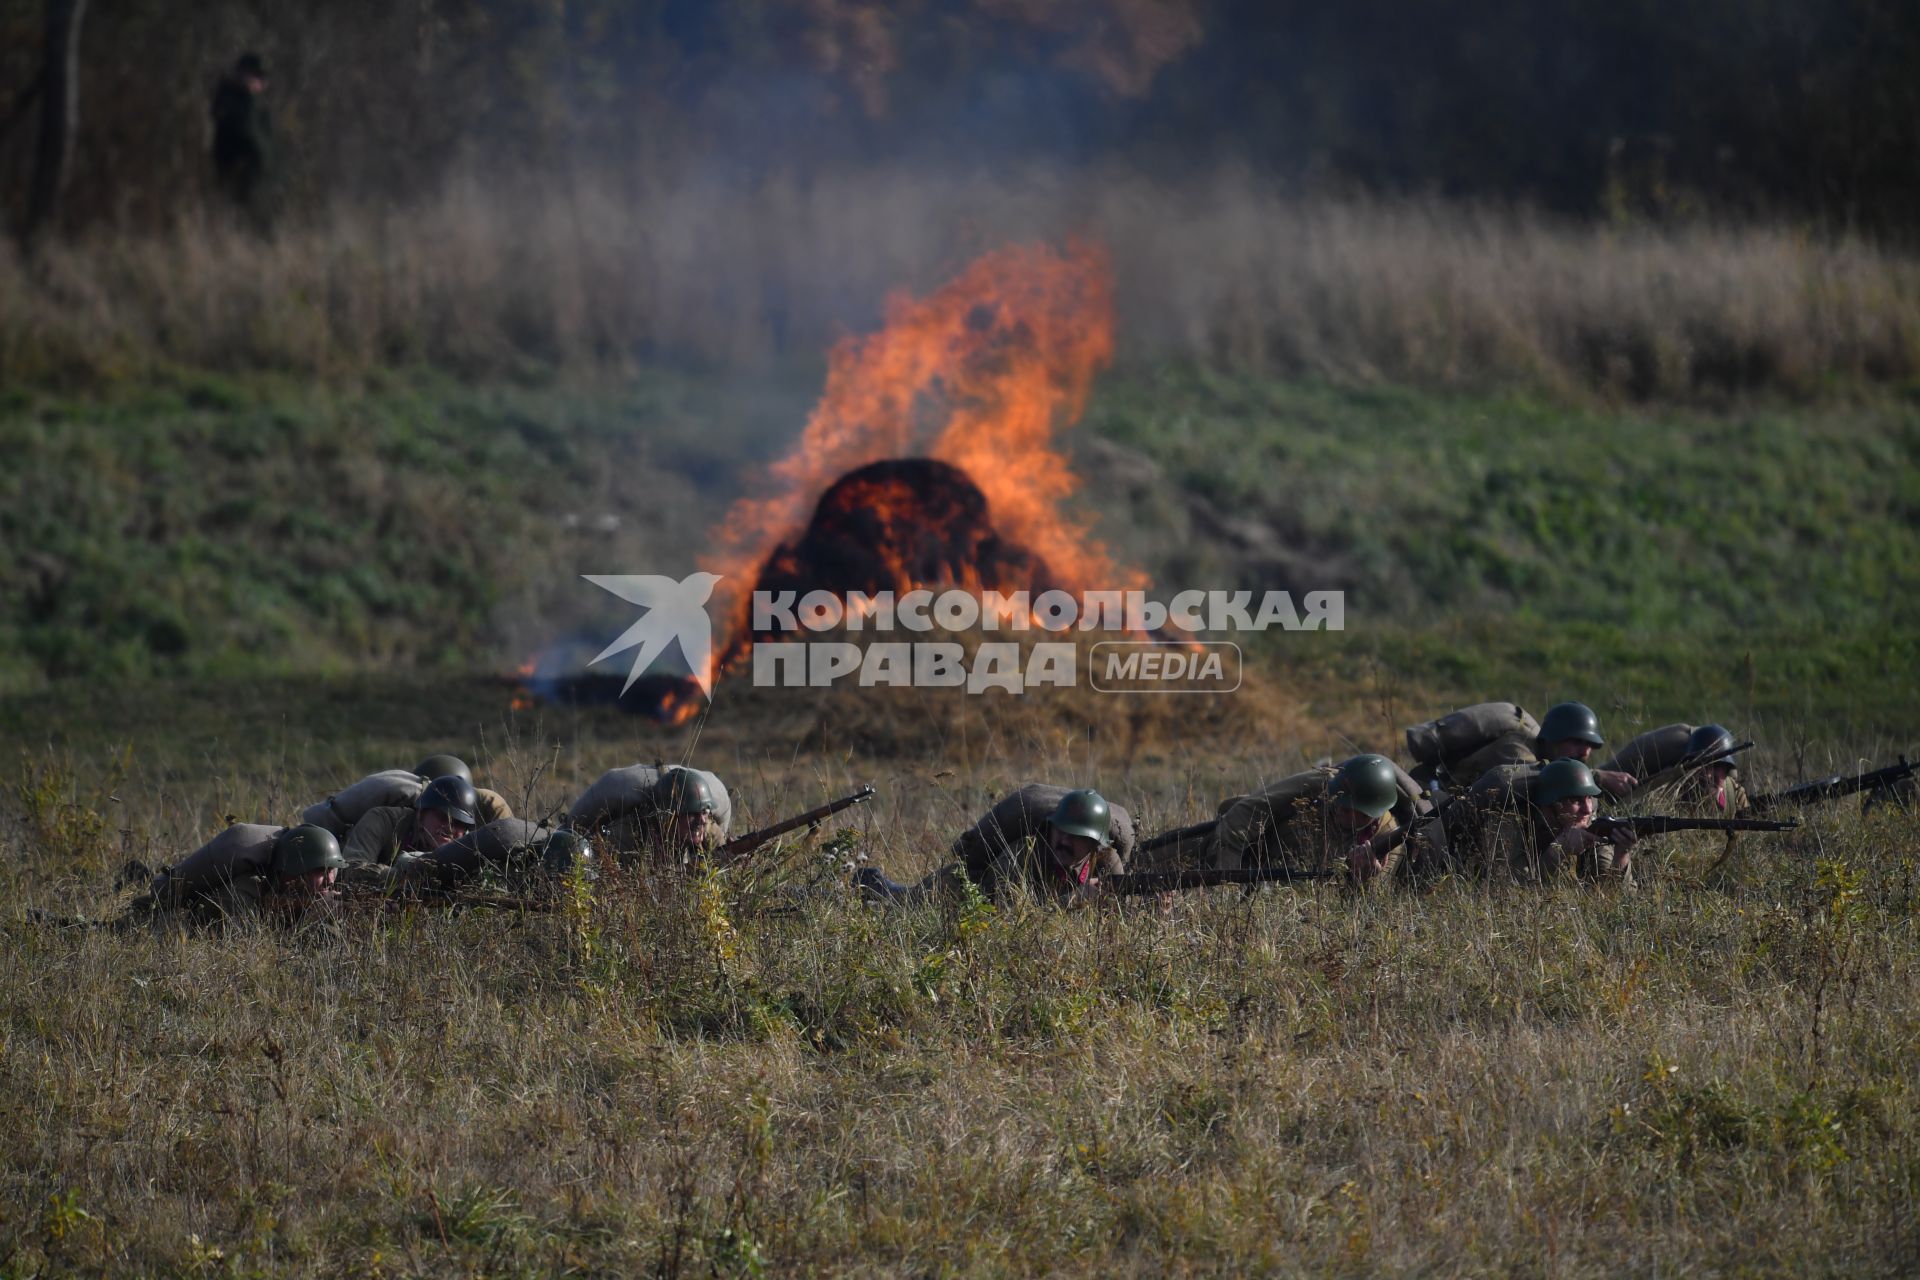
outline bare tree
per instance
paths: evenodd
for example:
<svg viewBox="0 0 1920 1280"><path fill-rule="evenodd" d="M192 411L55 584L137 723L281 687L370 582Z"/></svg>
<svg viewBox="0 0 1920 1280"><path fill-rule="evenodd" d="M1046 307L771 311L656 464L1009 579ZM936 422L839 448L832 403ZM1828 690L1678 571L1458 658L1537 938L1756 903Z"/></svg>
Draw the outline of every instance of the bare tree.
<svg viewBox="0 0 1920 1280"><path fill-rule="evenodd" d="M23 250L30 251L36 234L53 215L66 181L77 126L79 34L87 0L47 0L45 49L40 80L42 106L38 141L21 236Z"/></svg>

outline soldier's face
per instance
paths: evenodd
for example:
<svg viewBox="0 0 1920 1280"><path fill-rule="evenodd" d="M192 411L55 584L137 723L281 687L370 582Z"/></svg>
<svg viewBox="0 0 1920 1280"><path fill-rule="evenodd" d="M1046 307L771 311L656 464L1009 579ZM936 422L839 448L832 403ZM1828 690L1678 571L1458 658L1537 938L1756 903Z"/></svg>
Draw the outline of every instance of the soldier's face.
<svg viewBox="0 0 1920 1280"><path fill-rule="evenodd" d="M1088 861L1100 846L1099 842L1090 837L1074 835L1049 827L1048 846L1056 865L1069 869L1076 868Z"/></svg>
<svg viewBox="0 0 1920 1280"><path fill-rule="evenodd" d="M1338 831L1357 839L1367 834L1377 825L1379 820L1370 817L1361 811L1342 804L1330 805L1330 824Z"/></svg>
<svg viewBox="0 0 1920 1280"><path fill-rule="evenodd" d="M1549 759L1560 759L1564 758L1585 761L1590 757L1594 749L1591 743L1578 739L1564 739L1549 745Z"/></svg>
<svg viewBox="0 0 1920 1280"><path fill-rule="evenodd" d="M288 909L297 909L322 897L336 885L338 869L329 867L314 870L282 880L275 886L277 896Z"/></svg>
<svg viewBox="0 0 1920 1280"><path fill-rule="evenodd" d="M669 827L671 838L677 848L706 848L712 841L717 828L711 814L703 813L672 815Z"/></svg>
<svg viewBox="0 0 1920 1280"><path fill-rule="evenodd" d="M1590 824L1596 813L1595 796L1573 796L1555 802L1547 808L1549 826L1556 832L1577 826L1585 827Z"/></svg>
<svg viewBox="0 0 1920 1280"><path fill-rule="evenodd" d="M421 816L421 828L434 848L463 836L471 829L441 810L425 810Z"/></svg>

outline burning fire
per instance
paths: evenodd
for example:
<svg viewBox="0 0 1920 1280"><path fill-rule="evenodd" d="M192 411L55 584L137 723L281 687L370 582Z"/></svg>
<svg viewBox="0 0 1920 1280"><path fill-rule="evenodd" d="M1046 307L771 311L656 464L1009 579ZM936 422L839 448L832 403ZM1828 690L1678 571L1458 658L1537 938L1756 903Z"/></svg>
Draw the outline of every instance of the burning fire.
<svg viewBox="0 0 1920 1280"><path fill-rule="evenodd" d="M701 566L725 576L714 597L727 637L716 647L717 676L739 660L749 641L749 594L767 572L777 570L817 505L872 464L924 456L956 470L979 491L992 515L989 532L1006 551L1004 573L976 559L967 565L908 563L897 539L877 537L872 549L889 560L885 582L839 584L841 588L906 590L949 585L978 589L1120 589L1145 586L1143 574L1119 567L1089 531L1090 519L1064 506L1079 484L1053 436L1081 416L1095 373L1110 360L1113 348L1111 282L1104 253L1095 246L1073 242L1061 253L1044 246L1016 246L982 256L957 278L924 299L900 294L888 300L885 328L873 335L844 339L831 351L825 391L794 451L770 469L770 491L738 500L714 532L714 549ZM868 473L857 502L880 529L926 523L932 517L924 477L910 485L896 472L881 477Z"/></svg>
<svg viewBox="0 0 1920 1280"><path fill-rule="evenodd" d="M1038 245L1005 248L976 260L957 278L926 297L892 296L880 332L841 340L830 353L826 388L794 450L770 468L763 491L738 500L715 528L700 568L722 575L709 607L718 627L706 684L737 666L752 644L750 605L754 589L877 593L956 587L974 592L1128 590L1148 585L1140 571L1119 566L1090 531L1091 515L1068 508L1078 483L1054 437L1081 417L1095 374L1113 352L1112 282L1101 249L1076 241L1061 251ZM552 646L522 671L522 691L555 701L616 701L675 724L692 718L704 701L696 681L648 676L652 688L634 702L599 687L620 677L590 674Z"/></svg>

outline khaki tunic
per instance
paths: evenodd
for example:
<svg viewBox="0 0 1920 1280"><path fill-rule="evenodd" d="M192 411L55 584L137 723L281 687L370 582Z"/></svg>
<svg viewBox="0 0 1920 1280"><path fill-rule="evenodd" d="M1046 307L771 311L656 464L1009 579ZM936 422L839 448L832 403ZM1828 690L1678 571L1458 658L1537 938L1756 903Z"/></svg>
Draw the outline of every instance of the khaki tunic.
<svg viewBox="0 0 1920 1280"><path fill-rule="evenodd" d="M432 847L413 807L388 806L371 810L356 823L341 843L341 853L350 866L391 865L400 853L431 853Z"/></svg>
<svg viewBox="0 0 1920 1280"><path fill-rule="evenodd" d="M1348 870L1347 858L1356 834L1335 826L1328 816L1326 798L1335 770L1318 768L1286 777L1255 794L1225 800L1207 856L1208 864L1216 868L1285 867L1303 870ZM1372 883L1400 877L1407 846L1386 847L1401 824L1422 819L1429 809L1411 779L1402 774L1400 802L1373 826L1367 838L1373 843L1376 855L1386 859L1383 874Z"/></svg>
<svg viewBox="0 0 1920 1280"><path fill-rule="evenodd" d="M269 889L273 843L285 827L247 823L230 826L177 864L164 870L152 881L149 892L152 907L165 911L183 910L206 919L258 915Z"/></svg>
<svg viewBox="0 0 1920 1280"><path fill-rule="evenodd" d="M302 811L301 821L327 829L338 838L343 838L364 816L375 808L408 806L414 803L429 781L403 768L374 773ZM515 815L504 797L490 789L476 787L478 818L481 824L511 818Z"/></svg>
<svg viewBox="0 0 1920 1280"><path fill-rule="evenodd" d="M552 829L524 819L506 818L485 824L425 854L403 856L400 860L407 874L422 876L432 880L454 881L476 873L484 866L504 867L515 852L539 843L551 834Z"/></svg>
<svg viewBox="0 0 1920 1280"><path fill-rule="evenodd" d="M652 791L663 771L653 766L635 765L608 771L598 779L570 806L567 825L586 836L601 833L615 851L634 852L650 848L658 838L658 825L653 808ZM687 770L705 780L715 799L713 818L720 843L730 838L732 809L729 791L718 776L706 770Z"/></svg>
<svg viewBox="0 0 1920 1280"><path fill-rule="evenodd" d="M1543 883L1571 873L1592 880L1618 878L1628 870L1610 841L1576 857L1569 856L1529 797L1539 772L1520 765L1493 769L1481 777L1467 793L1452 798L1438 815L1421 829L1419 874L1424 878L1448 872L1484 879L1509 879L1524 883Z"/></svg>
<svg viewBox="0 0 1920 1280"><path fill-rule="evenodd" d="M1069 788L1032 782L1002 799L952 843L951 851L956 863L934 876L962 874L993 900L1010 884L1024 883L1030 892L1047 900L1060 900L1070 895L1077 884L1056 868L1046 843L1049 818ZM1109 828L1106 842L1094 855L1087 874L1098 877L1124 873L1138 838L1132 817L1125 808L1109 800Z"/></svg>

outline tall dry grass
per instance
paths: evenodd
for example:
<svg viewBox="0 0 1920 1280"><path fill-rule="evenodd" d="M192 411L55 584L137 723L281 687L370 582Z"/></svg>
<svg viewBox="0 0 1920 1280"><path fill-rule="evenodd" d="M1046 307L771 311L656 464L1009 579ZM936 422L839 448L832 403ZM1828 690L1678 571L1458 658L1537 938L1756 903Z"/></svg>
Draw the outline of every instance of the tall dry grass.
<svg viewBox="0 0 1920 1280"><path fill-rule="evenodd" d="M1187 896L1171 912L873 911L831 896L784 915L766 911L776 871L603 887L585 909L553 916L356 914L332 926L180 936L1 925L12 960L0 982L0 1063L12 1119L0 1147L0 1257L19 1274L1327 1274L1901 1273L1913 1260L1920 971L1905 818L1828 810L1787 838L1753 843L1713 891L1686 883L1717 852L1710 844L1665 841L1640 892L1487 892L1464 886L1355 902L1331 890ZM107 909L109 869L129 850L188 847L230 806L264 817L338 781L328 770L246 757L181 777L137 746L109 766L28 752L0 791L0 897L14 903ZM888 784L875 809L848 826L855 844L899 873L924 869L981 799L927 759L801 751L740 726L731 767L722 740L701 744L764 818L856 768ZM528 739L475 759L485 778L535 810L564 797L575 778L631 754ZM976 777L1074 776L1070 753L987 743L939 763ZM1111 779L1111 789L1156 817L1183 809L1176 770ZM793 882L836 880L819 848L789 854Z"/></svg>
<svg viewBox="0 0 1920 1280"><path fill-rule="evenodd" d="M671 361L739 369L816 355L840 333L874 324L888 291L930 287L976 253L1014 239L1084 235L1107 245L1115 268L1123 359L1176 359L1296 374L1443 385L1517 383L1643 396L1690 396L1753 389L1808 393L1837 380L1909 379L1920 367L1920 262L1862 241L1815 239L1787 227L1613 227L1556 222L1528 213L1419 201L1384 203L1291 200L1246 173L1224 172L1177 189L1114 171L1009 175L869 173L745 184L706 173L634 190L589 176L530 189L507 178L465 178L420 207L337 206L258 238L211 214L190 214L165 234L100 233L49 248L34 266L0 256L0 372L15 379L125 377L162 364L327 374L420 361L467 371Z"/></svg>

